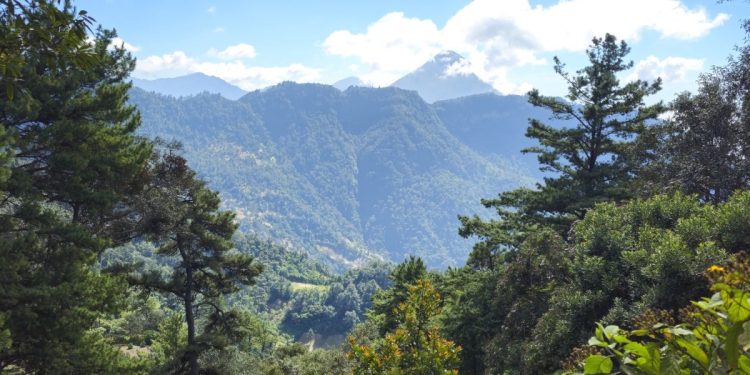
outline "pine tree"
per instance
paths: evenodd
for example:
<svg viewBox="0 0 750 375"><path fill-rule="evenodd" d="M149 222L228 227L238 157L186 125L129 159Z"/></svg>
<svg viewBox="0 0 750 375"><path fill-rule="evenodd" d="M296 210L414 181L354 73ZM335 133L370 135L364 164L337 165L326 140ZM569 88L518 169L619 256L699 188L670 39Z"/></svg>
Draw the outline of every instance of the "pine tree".
<svg viewBox="0 0 750 375"><path fill-rule="evenodd" d="M8 0L0 2L0 36L3 46L0 56L0 129L0 276L0 313L4 318L0 331L8 333L9 338L0 350L0 370L12 365L26 372L73 373L79 368L89 372L112 372L120 352L90 332L97 319L118 309L126 286L121 279L98 273L93 268L99 253L108 247L118 244L122 234L112 232L115 223L123 219L121 208L127 197L138 190L151 152L151 144L133 134L140 121L134 108L125 104L129 85L123 81L134 66L134 61L124 50L108 48L115 33L99 29L92 42L87 39L91 20L84 12L75 12L68 3Z"/></svg>
<svg viewBox="0 0 750 375"><path fill-rule="evenodd" d="M392 313L396 308L408 298L409 288L418 281L427 277L427 271L423 261L418 257L410 256L407 260L395 267L389 276L391 283L389 288L378 292L373 297L373 306L368 312L369 317L379 328L381 335L394 329L398 323L397 317Z"/></svg>
<svg viewBox="0 0 750 375"><path fill-rule="evenodd" d="M608 34L603 38L595 38L587 52L590 64L573 75L565 71L565 65L555 58L555 71L569 84L567 100L541 95L536 89L528 93L529 103L551 110L554 119L573 121L575 126L567 128L554 127L532 118L526 136L537 140L539 145L522 151L526 153L537 153L542 170L552 174L534 189L520 189L500 194L497 199L483 200L485 207L497 209L501 220L486 222L478 217L461 217L462 225L460 232L463 237L478 236L483 240L475 249L470 262L479 267L492 267L492 256L500 247L518 245L531 227L549 226L565 237L572 221L581 219L596 203L625 200L633 195L631 185L640 160L634 157L636 139L647 129L649 120L654 120L665 110L661 103L648 106L644 104L644 98L659 91L661 83L658 79L651 84L638 80L621 85L616 75L634 66L632 62L624 61L630 49L625 42L618 43L614 36Z"/></svg>
<svg viewBox="0 0 750 375"><path fill-rule="evenodd" d="M158 254L176 259L175 270L165 280L160 273L133 275L131 282L144 288L176 296L183 304L185 321L187 325L187 346L184 352L183 364L191 374L198 374L198 356L202 351L212 348L222 348L241 337L235 330L240 320L237 312L227 310L223 303L223 295L237 291L243 285L251 285L263 268L250 257L234 250L231 240L236 228L233 212L219 210L220 200L217 192L209 190L188 166L185 160L171 149L162 155L156 155L151 171L150 182L139 203L142 211L148 215L144 220L145 230L159 245Z"/></svg>

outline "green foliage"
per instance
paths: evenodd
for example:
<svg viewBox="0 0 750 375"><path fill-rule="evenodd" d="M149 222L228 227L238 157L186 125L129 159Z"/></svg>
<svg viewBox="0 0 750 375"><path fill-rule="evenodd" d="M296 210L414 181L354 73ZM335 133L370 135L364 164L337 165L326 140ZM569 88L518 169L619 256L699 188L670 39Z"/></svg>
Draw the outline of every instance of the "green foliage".
<svg viewBox="0 0 750 375"><path fill-rule="evenodd" d="M734 191L748 186L748 173L750 169L747 152L750 141L750 130L748 126L747 111L742 110L740 97L745 94L732 91L726 77L716 72L702 75L698 82L698 92L694 94L687 92L680 94L671 105L674 116L657 130L659 147L657 161L651 168L648 180L655 189L666 187L697 194L704 200L715 202L726 201Z"/></svg>
<svg viewBox="0 0 750 375"><path fill-rule="evenodd" d="M750 192L738 192L725 203L717 204L702 203L697 197L678 194L658 196L621 205L607 203L598 205L573 227L568 244L552 231L538 231L528 236L517 251L503 254L493 271L478 271L468 268L447 273L438 284L446 298L443 334L463 347L462 370L475 373L492 372L544 373L554 371L573 349L588 340L587 327L598 320L608 324L627 325L649 309L674 311L707 292L708 286L703 276L705 268L713 264L725 264L728 255L747 247L750 232L747 208L750 204Z"/></svg>
<svg viewBox="0 0 750 375"><path fill-rule="evenodd" d="M714 211L728 212L729 205L717 207L701 205L696 198L678 194L673 196L658 196L648 200L632 202L620 207L610 204L603 204L591 211L574 229L574 260L571 266L572 282L558 288L552 295L549 308L535 324L534 336L545 335L545 340L534 345L529 355L533 358L546 359L546 368L550 371L575 347L586 340L586 326L593 321L603 321L609 324L625 324L650 308L670 310L679 308L689 301L705 293L707 286L701 274L709 265L724 262L727 253L716 240L716 225ZM738 200L746 199L739 195Z"/></svg>
<svg viewBox="0 0 750 375"><path fill-rule="evenodd" d="M11 347L12 343L12 339L10 329L7 328L7 319L6 314L2 313L0 316L0 350L6 350Z"/></svg>
<svg viewBox="0 0 750 375"><path fill-rule="evenodd" d="M496 274L486 272L476 272L469 268L465 267L460 269L449 269L436 283L444 298L445 304L440 318L442 326L441 332L461 347L459 373L476 374L484 374L485 364L485 346L496 330L496 323L502 313L494 303L494 289L497 284Z"/></svg>
<svg viewBox="0 0 750 375"><path fill-rule="evenodd" d="M624 60L630 50L625 42L618 43L614 36L608 34L603 38L594 38L587 52L590 65L571 75L564 70L565 66L555 57L555 71L569 83L567 101L542 95L535 89L528 94L530 104L551 110L554 119L574 122L574 127L558 128L547 125L536 119L531 120L526 136L538 140L539 146L523 149L525 153L536 153L543 172L553 173L534 189L523 188L500 194L498 198L481 201L488 208L496 208L500 220L485 221L479 217L461 217L462 228L459 233L465 237L476 236L481 240L470 256L469 265L481 268L494 268L494 253L519 245L526 234L541 227L549 227L566 237L572 221L583 218L586 212L599 202L624 200L634 195L630 186L639 160L634 153L636 145L635 139L647 129L647 121L655 119L664 109L660 103L652 106L645 106L644 98L660 90L661 80L649 84L640 80L621 85L617 77L619 73L631 68L634 64Z"/></svg>
<svg viewBox="0 0 750 375"><path fill-rule="evenodd" d="M350 356L354 362L354 374L413 374L417 375L440 374L457 374L460 348L442 337L435 322L435 318L440 312L441 298L430 282L424 279L420 279L408 287L407 299L399 304L392 313L396 318L397 326L383 338L371 344L359 344L356 338L350 336L349 340L351 347Z"/></svg>
<svg viewBox="0 0 750 375"><path fill-rule="evenodd" d="M750 322L750 304L748 297L750 282L750 258L744 253L739 255L726 267L714 265L708 268L708 275L712 282L712 289L715 293L709 298L705 298L682 310L683 322L676 325L666 324L662 321L643 321L643 328L627 331L613 325L608 326L598 325L594 335L588 343L603 353L589 356L583 364L583 374L608 374L615 370L631 374L717 374L750 373Z"/></svg>
<svg viewBox="0 0 750 375"><path fill-rule="evenodd" d="M317 334L329 336L343 336L358 323L365 320L365 312L372 307L375 296L390 285L391 281L387 277L390 266L380 263L373 263L364 267L351 270L331 281L324 290L316 289L300 290L292 295L289 308L282 323L284 330L299 338L311 329Z"/></svg>
<svg viewBox="0 0 750 375"><path fill-rule="evenodd" d="M170 312L168 308L162 304L164 302L153 296L146 298L140 295L132 294L127 301L127 307L122 309L114 316L108 319L100 319L98 323L99 330L106 332L106 337L118 345L123 346L133 346L144 347L153 342L156 336L160 325L167 317Z"/></svg>
<svg viewBox="0 0 750 375"><path fill-rule="evenodd" d="M301 375L318 375L322 374L343 375L347 375L352 373L351 362L344 351L340 349L321 349L310 351L296 344L278 351L274 356L263 361L259 374L276 375L296 374Z"/></svg>
<svg viewBox="0 0 750 375"><path fill-rule="evenodd" d="M231 239L236 229L233 213L219 210L220 200L217 193L210 190L197 178L184 159L178 156L171 149L163 154L155 154L152 163L149 185L142 199L136 202L141 211L147 213L145 226L159 246L157 252L162 256L175 258L175 268L165 279L161 273L130 274L130 282L147 290L153 290L172 295L180 299L184 307L188 333L184 360L192 373L198 374L198 354L209 348L222 348L242 336L236 329L241 317L237 311L228 311L224 306L224 295L237 292L242 285L251 285L263 269L250 256L237 252L233 247ZM205 314L205 322L201 332L196 324L201 313Z"/></svg>
<svg viewBox="0 0 750 375"><path fill-rule="evenodd" d="M378 327L381 335L386 333L395 329L399 322L397 317L393 313L397 307L408 299L410 287L418 281L427 278L427 270L421 258L412 256L394 268L389 277L391 282L390 287L379 292L374 295L372 307L368 314L370 319L373 320Z"/></svg>
<svg viewBox="0 0 750 375"><path fill-rule="evenodd" d="M42 54L48 65L53 68L70 64L79 68L87 68L95 64L96 57L88 43L84 43L93 20L85 11L75 12L67 2L61 9L55 1L33 1L5 0L1 3L3 10L0 25L0 40L5 49L0 56L0 68L5 98L11 100L29 95L27 88L23 86L23 70L25 65L36 58L25 53L31 51Z"/></svg>
<svg viewBox="0 0 750 375"><path fill-rule="evenodd" d="M152 370L153 374L160 372L165 373L174 372L182 367L181 359L184 355L187 344L187 327L185 321L184 315L180 313L174 313L160 322L155 336L152 343L149 348L151 357L154 363Z"/></svg>
<svg viewBox="0 0 750 375"><path fill-rule="evenodd" d="M487 317L496 323L495 327L482 331L483 342L474 342L466 349L475 352L478 357L483 352L483 366L491 372L500 372L510 369L526 373L543 372L553 360L553 356L537 355L537 322L549 308L557 288L568 283L571 277L570 251L566 249L560 236L551 231L543 231L530 235L524 242L518 252L509 255L502 270L495 275L492 294L489 298L491 307Z"/></svg>
<svg viewBox="0 0 750 375"><path fill-rule="evenodd" d="M289 281L295 282L315 284L324 284L330 281L332 277L332 271L323 264L312 259L305 253L297 252L280 245L276 244L269 240L263 240L253 234L247 233L237 233L234 239L234 243L238 251L253 257L259 262L263 264L265 269Z"/></svg>
<svg viewBox="0 0 750 375"><path fill-rule="evenodd" d="M4 47L0 55L0 85L4 87L0 95L0 250L0 275L0 314L4 316L3 331L9 333L11 341L5 341L0 353L0 371L10 365L28 372L70 373L79 367L85 372L119 372L124 360L119 350L92 330L98 319L118 311L123 305L126 284L119 278L103 274L93 269L97 257L105 248L122 243L133 234L120 210L143 183L141 176L151 151L151 144L133 134L140 120L133 107L125 105L129 85L124 81L135 62L122 48L108 48L116 33L100 29L88 40L91 18L84 12L75 12L67 2L8 0L0 4L0 38Z"/></svg>
<svg viewBox="0 0 750 375"><path fill-rule="evenodd" d="M698 89L696 93L683 92L670 104L674 115L661 126L655 129L652 136L645 140L657 143L657 151L654 163L646 168L643 183L648 190L675 189L698 195L703 200L717 202L726 201L735 190L747 188L750 184L750 102L747 97L750 90L746 73L750 67L750 43L737 47L738 55L730 58L727 66L714 68L711 72L702 74L697 81ZM750 34L750 24L746 24L746 29Z"/></svg>

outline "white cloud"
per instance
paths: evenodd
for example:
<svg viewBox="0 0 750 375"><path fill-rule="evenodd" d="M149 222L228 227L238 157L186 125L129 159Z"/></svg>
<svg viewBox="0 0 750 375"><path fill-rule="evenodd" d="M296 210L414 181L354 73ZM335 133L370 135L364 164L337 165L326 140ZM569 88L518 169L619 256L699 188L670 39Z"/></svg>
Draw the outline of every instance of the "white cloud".
<svg viewBox="0 0 750 375"><path fill-rule="evenodd" d="M194 71L221 78L246 90L255 90L285 81L306 82L312 82L318 80L320 76L320 71L300 64L292 64L287 66L271 67L249 66L240 61L218 63L208 62L196 63L193 67Z"/></svg>
<svg viewBox="0 0 750 375"><path fill-rule="evenodd" d="M225 28L223 27L217 27L212 30L215 33L220 33L225 31Z"/></svg>
<svg viewBox="0 0 750 375"><path fill-rule="evenodd" d="M212 14L216 12L216 7L214 6L209 6L211 7L207 8L207 12Z"/></svg>
<svg viewBox="0 0 750 375"><path fill-rule="evenodd" d="M444 76L463 75L468 75L474 72L470 62L467 60L461 60L455 62L448 67L444 73Z"/></svg>
<svg viewBox="0 0 750 375"><path fill-rule="evenodd" d="M270 67L250 66L240 59L222 62L200 61L188 56L182 50L166 54L138 59L134 76L141 78L152 78L171 77L194 72L198 72L217 77L236 85L246 90L253 90L265 87L285 81L310 82L318 80L320 76L320 70L299 64L293 64L286 66Z"/></svg>
<svg viewBox="0 0 750 375"><path fill-rule="evenodd" d="M539 6L533 7L525 0L507 0L500 2L489 0L477 0L466 6L449 20L444 30L448 37L459 42L482 42L492 44L505 41L510 48L551 51L582 51L587 47L592 37L609 32L626 41L637 41L645 30L656 30L663 38L693 39L706 35L711 29L722 24L728 19L728 15L722 13L711 19L703 8L690 9L678 0L579 0L563 1L548 7Z"/></svg>
<svg viewBox="0 0 750 375"><path fill-rule="evenodd" d="M661 120L665 121L669 121L673 119L675 115L675 112L671 110L668 110L658 115L658 118Z"/></svg>
<svg viewBox="0 0 750 375"><path fill-rule="evenodd" d="M155 55L137 59L134 75L144 78L152 78L161 77L167 75L178 75L187 73L192 71L195 61L191 58L181 51L176 51L171 53L158 56Z"/></svg>
<svg viewBox="0 0 750 375"><path fill-rule="evenodd" d="M108 49L113 49L116 47L121 47L130 52L134 53L140 50L141 48L125 41L119 37L114 37L110 42ZM93 36L87 36L86 41L90 44L94 44L96 41Z"/></svg>
<svg viewBox="0 0 750 375"><path fill-rule="evenodd" d="M507 70L514 67L547 63L537 55L544 52L584 51L595 36L602 36L608 32L631 43L638 41L645 30L655 31L663 38L690 40L706 35L710 30L726 22L729 16L721 13L712 17L701 7L689 8L679 0L570 0L547 6L531 6L528 0L475 0L454 14L440 30L432 21L407 17L402 13L389 13L370 25L365 33L356 33L346 30L339 30L329 35L322 45L329 54L355 58L371 69L363 78L375 84L385 85L415 68L441 50L454 50L466 56L471 62L471 70L481 78L492 82L496 89L508 93L528 85L510 83Z"/></svg>
<svg viewBox="0 0 750 375"><path fill-rule="evenodd" d="M251 45L242 43L230 46L221 51L217 51L214 49L209 50L208 55L215 56L225 60L230 60L244 58L253 58L256 56L256 52L255 48Z"/></svg>
<svg viewBox="0 0 750 375"><path fill-rule="evenodd" d="M657 78L661 77L664 82L674 82L684 79L688 72L693 71L698 71L702 70L704 63L704 59L698 59L679 57L668 57L660 59L652 55L641 61L636 64L632 72L626 79L630 81L638 79L649 81L653 81Z"/></svg>
<svg viewBox="0 0 750 375"><path fill-rule="evenodd" d="M346 30L339 30L329 35L323 43L324 47L329 54L347 57L356 57L364 64L369 66L373 69L361 77L364 81L378 85L386 85L398 78L404 73L414 69L440 51L440 32L435 24L430 20L423 20L405 17L400 11L387 14L369 26L365 34L356 34Z"/></svg>

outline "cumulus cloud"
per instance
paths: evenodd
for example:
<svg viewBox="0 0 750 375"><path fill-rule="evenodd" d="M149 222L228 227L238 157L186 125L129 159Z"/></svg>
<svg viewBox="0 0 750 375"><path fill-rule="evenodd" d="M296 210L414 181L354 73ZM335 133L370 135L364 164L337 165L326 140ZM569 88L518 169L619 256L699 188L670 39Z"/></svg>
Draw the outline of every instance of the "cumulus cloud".
<svg viewBox="0 0 750 375"><path fill-rule="evenodd" d="M215 56L226 60L230 60L244 58L253 58L256 56L256 52L255 48L251 45L243 43L230 46L221 51L217 51L214 49L209 50L209 55Z"/></svg>
<svg viewBox="0 0 750 375"><path fill-rule="evenodd" d="M254 90L289 80L299 82L311 82L317 80L320 76L320 71L300 64L293 64L286 66L272 67L250 66L240 59L220 62L206 61L200 61L187 55L181 51L176 51L171 53L138 59L134 75L140 78L151 78L170 77L198 72L213 76L218 77L239 87L246 90Z"/></svg>
<svg viewBox="0 0 750 375"><path fill-rule="evenodd" d="M583 51L594 36L603 36L607 31L628 42L638 41L644 31L655 31L663 38L686 40L698 38L705 35L712 29L726 22L729 16L721 13L712 17L701 7L688 7L679 0L570 0L547 6L532 6L528 0L475 0L454 14L440 30L432 21L407 17L402 13L389 13L373 23L361 34L342 29L329 35L323 45L328 54L355 58L370 68L370 72L362 77L372 83L384 85L412 70L441 50L455 50L471 60L471 70L481 78L492 82L496 89L508 93L510 89L517 90L524 86L511 83L508 79L508 69L520 66L547 63L537 55L544 52Z"/></svg>
<svg viewBox="0 0 750 375"><path fill-rule="evenodd" d="M702 70L704 63L704 59L698 59L679 57L668 57L660 59L652 55L641 61L636 64L632 73L628 76L627 80L634 80L638 79L652 81L660 77L665 82L671 82L683 80L689 71L698 71Z"/></svg>
<svg viewBox="0 0 750 375"><path fill-rule="evenodd" d="M208 62L196 63L193 67L194 71L200 72L209 75L218 77L248 91L258 89L279 83L284 81L307 82L312 82L318 80L320 76L320 72L318 69L307 67L301 64L292 64L287 66L273 67L247 66L243 61L232 61L234 62L218 63Z"/></svg>
<svg viewBox="0 0 750 375"><path fill-rule="evenodd" d="M460 60L450 64L444 73L444 76L465 75L473 74L473 70L471 64L468 60Z"/></svg>
<svg viewBox="0 0 750 375"><path fill-rule="evenodd" d="M645 30L656 30L663 38L693 39L706 35L711 29L724 23L729 16L722 13L711 18L703 8L688 8L679 0L581 0L563 1L547 7L541 6L532 7L527 0L508 0L501 2L489 0L476 0L462 9L448 21L444 30L451 42L475 42L492 44L504 41L512 48L549 51L581 51L587 47L592 37L608 32L628 41L637 41Z"/></svg>
<svg viewBox="0 0 750 375"><path fill-rule="evenodd" d="M136 52L142 49L138 46L136 46L125 41L121 38L120 37L116 37L112 39L111 44L113 46L122 47L126 50L130 52Z"/></svg>
<svg viewBox="0 0 750 375"><path fill-rule="evenodd" d="M402 12L393 12L384 16L368 27L366 33L355 34L347 30L336 31L329 35L323 43L324 47L329 54L347 57L355 57L372 68L370 72L362 75L364 81L378 85L384 85L389 84L404 73L414 69L440 51L440 32L433 21L414 18L406 18Z"/></svg>
<svg viewBox="0 0 750 375"><path fill-rule="evenodd" d="M116 37L111 39L108 49L113 49L116 47L120 47L132 53L138 52L141 48L138 46L129 43L119 37ZM92 36L88 36L86 39L87 43L92 44L96 42L95 38Z"/></svg>
<svg viewBox="0 0 750 375"><path fill-rule="evenodd" d="M149 56L145 58L139 58L136 63L136 67L134 75L145 78L154 78L170 74L175 75L185 74L192 71L195 61L189 57L182 51L177 51L167 54Z"/></svg>

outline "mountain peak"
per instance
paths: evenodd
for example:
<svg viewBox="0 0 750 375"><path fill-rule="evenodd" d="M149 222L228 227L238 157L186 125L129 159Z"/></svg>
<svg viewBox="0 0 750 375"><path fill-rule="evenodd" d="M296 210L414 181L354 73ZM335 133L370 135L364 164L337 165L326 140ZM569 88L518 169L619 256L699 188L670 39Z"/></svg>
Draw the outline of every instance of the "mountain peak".
<svg viewBox="0 0 750 375"><path fill-rule="evenodd" d="M446 50L439 53L416 70L406 75L395 82L390 86L417 91L424 100L431 103L437 101L484 93L494 92L493 87L488 83L483 81L469 70L469 62L462 55L450 50Z"/></svg>

